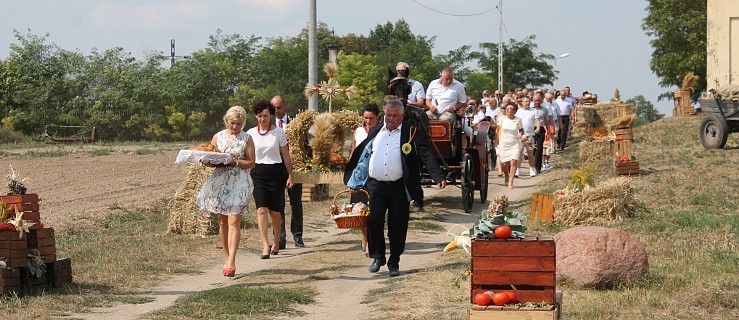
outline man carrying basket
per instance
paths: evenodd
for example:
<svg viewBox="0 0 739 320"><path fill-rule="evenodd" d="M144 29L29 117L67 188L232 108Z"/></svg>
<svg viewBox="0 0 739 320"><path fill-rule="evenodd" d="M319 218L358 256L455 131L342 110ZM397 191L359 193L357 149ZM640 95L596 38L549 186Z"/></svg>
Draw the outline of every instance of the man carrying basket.
<svg viewBox="0 0 739 320"><path fill-rule="evenodd" d="M388 100L385 105L384 125L373 127L366 138L356 149L363 151L353 153L346 167L344 179L352 193L361 188L366 188L370 194L369 203L370 215L367 223L369 255L374 259L369 268L370 273L375 273L387 263L390 276L400 276L399 268L400 256L404 251L409 219L409 200L422 201L423 195L421 184L421 161L425 164L433 180L438 183L439 188L443 189L446 185L444 175L428 145L428 133L404 121L404 108L400 100ZM386 260L385 253L384 225L386 212L387 219L390 256Z"/></svg>

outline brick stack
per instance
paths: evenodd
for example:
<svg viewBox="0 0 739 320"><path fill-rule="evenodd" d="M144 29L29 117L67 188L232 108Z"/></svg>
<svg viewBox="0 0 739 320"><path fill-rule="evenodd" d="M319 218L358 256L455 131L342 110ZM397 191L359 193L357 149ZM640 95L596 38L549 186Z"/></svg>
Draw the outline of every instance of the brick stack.
<svg viewBox="0 0 739 320"><path fill-rule="evenodd" d="M0 258L5 258L8 269L0 269L0 296L15 292L19 294L24 293L35 293L50 287L61 287L72 282L71 259L57 260L54 228L44 228L41 222L39 207L39 199L37 194L26 194L24 195L16 195L0 196L0 200L6 208L10 209L11 217L15 217L15 211L24 213L22 219L34 223L29 233L23 233L20 238L18 231L0 231ZM44 263L46 270L41 277L31 274L29 267L29 262ZM29 258L29 254L40 257L41 261L34 261Z"/></svg>

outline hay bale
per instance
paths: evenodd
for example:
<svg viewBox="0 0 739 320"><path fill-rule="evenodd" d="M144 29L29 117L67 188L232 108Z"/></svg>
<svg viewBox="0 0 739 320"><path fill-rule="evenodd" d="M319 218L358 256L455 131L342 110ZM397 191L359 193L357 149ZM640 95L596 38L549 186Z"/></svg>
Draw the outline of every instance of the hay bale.
<svg viewBox="0 0 739 320"><path fill-rule="evenodd" d="M635 210L637 204L630 178L622 177L616 177L608 180L595 187L586 189L577 193L570 193L555 196L554 205L554 223L567 226L599 224L622 220L631 217Z"/></svg>
<svg viewBox="0 0 739 320"><path fill-rule="evenodd" d="M594 140L592 141L584 141L580 143L579 151L580 153L580 160L584 163L588 163L601 161L606 159L610 159L610 142L606 140Z"/></svg>
<svg viewBox="0 0 739 320"><path fill-rule="evenodd" d="M195 199L201 188L209 176L213 169L202 165L194 164L188 165L188 173L187 178L176 193L174 199L174 203L171 210L167 233L206 235L218 234L218 226L217 215L201 210L195 202Z"/></svg>

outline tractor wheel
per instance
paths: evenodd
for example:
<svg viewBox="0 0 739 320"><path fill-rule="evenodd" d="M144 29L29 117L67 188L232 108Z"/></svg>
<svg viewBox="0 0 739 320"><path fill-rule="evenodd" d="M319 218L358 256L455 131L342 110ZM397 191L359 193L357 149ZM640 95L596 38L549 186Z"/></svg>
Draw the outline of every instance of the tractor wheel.
<svg viewBox="0 0 739 320"><path fill-rule="evenodd" d="M724 147L728 140L729 128L725 119L718 114L705 114L700 125L700 137L701 143L705 149L720 149Z"/></svg>

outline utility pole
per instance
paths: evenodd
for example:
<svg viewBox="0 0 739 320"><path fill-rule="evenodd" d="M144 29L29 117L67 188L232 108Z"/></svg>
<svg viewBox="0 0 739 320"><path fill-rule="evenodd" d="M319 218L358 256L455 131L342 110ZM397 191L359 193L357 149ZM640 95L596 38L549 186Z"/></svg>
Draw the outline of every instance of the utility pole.
<svg viewBox="0 0 739 320"><path fill-rule="evenodd" d="M187 59L191 57L189 56L177 56L175 53L175 39L171 39L171 56L170 54L171 62L171 66L169 67L173 67L177 59Z"/></svg>
<svg viewBox="0 0 739 320"><path fill-rule="evenodd" d="M311 86L316 87L318 83L317 52L317 33L316 0L310 0L309 17L309 24L308 28L309 33L308 72L308 82ZM312 95L308 102L308 109L314 111L318 111L318 95Z"/></svg>
<svg viewBox="0 0 739 320"><path fill-rule="evenodd" d="M503 47L503 0L499 0L498 8L499 14L499 31L498 54L498 89L502 94L506 94L503 88L503 52L504 54Z"/></svg>

